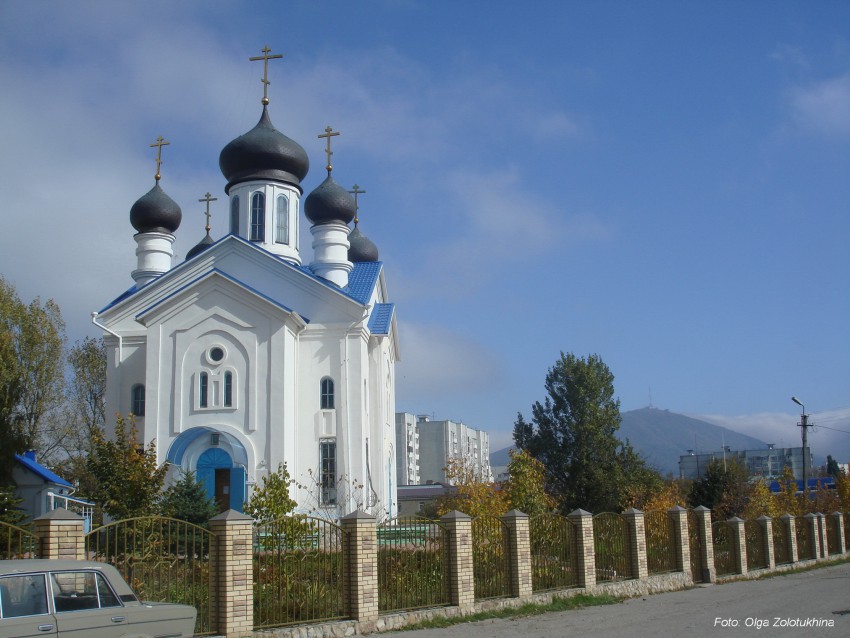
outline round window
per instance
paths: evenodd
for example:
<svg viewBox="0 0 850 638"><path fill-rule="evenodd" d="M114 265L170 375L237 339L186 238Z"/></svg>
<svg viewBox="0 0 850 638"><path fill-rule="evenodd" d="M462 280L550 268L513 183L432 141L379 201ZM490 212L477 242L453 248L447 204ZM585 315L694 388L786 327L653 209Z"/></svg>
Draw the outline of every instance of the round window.
<svg viewBox="0 0 850 638"><path fill-rule="evenodd" d="M209 359L213 362L219 363L224 357L224 351L220 346L215 346L209 350Z"/></svg>

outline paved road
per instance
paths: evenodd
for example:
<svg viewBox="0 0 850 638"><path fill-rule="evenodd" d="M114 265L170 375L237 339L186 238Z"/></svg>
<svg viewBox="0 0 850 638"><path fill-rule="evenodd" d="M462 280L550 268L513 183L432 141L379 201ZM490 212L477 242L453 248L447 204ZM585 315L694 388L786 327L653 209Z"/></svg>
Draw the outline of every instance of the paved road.
<svg viewBox="0 0 850 638"><path fill-rule="evenodd" d="M703 586L686 591L666 593L629 600L621 604L546 614L524 618L461 624L448 628L403 632L398 638L548 638L589 635L605 638L665 638L675 636L723 638L728 637L802 637L825 638L850 636L850 563L769 579ZM792 626L807 621L816 621L808 626ZM780 626L774 626L778 617Z"/></svg>

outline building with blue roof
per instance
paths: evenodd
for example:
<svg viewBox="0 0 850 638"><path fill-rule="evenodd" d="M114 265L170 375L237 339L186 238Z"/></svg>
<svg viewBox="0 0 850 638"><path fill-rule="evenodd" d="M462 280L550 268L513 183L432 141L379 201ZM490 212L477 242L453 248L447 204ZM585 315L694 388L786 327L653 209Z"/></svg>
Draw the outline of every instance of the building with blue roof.
<svg viewBox="0 0 850 638"><path fill-rule="evenodd" d="M272 125L268 99L264 96L258 125L225 146L218 159L224 180L222 201L230 232L216 241L209 233L210 204L218 199L206 193L207 221L204 237L177 263L172 248L182 217L182 208L163 191L159 169L165 140L158 139L155 186L129 208L136 253L131 286L108 301L92 319L103 331L108 352L106 412L134 415L142 444L156 441L158 461L169 465L169 482L185 471L194 471L221 509L242 510L253 489L283 463L296 483L291 494L301 510L336 518L357 509L392 516L397 512L395 478L395 364L399 357L395 306L390 299L377 247L361 232L357 196L363 193L356 185L351 192L336 183L330 162L332 139L339 134L328 127L322 136L327 160L325 180L302 200L302 181L309 169L307 151ZM299 243L301 223L308 223L313 253L309 257Z"/></svg>

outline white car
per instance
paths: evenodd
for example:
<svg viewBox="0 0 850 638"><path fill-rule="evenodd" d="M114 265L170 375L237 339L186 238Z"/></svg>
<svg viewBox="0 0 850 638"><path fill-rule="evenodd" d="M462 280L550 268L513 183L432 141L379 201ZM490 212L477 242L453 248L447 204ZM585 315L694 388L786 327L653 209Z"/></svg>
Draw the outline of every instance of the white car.
<svg viewBox="0 0 850 638"><path fill-rule="evenodd" d="M114 567L104 563L85 561L25 559L0 561L0 638L25 638L33 636L46 636L84 638L178 638L193 636L197 611L188 605L141 602Z"/></svg>

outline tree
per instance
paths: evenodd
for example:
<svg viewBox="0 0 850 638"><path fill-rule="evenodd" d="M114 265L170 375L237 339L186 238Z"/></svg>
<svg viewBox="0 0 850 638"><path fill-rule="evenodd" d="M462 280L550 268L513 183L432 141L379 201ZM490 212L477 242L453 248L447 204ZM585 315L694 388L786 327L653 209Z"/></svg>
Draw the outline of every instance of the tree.
<svg viewBox="0 0 850 638"><path fill-rule="evenodd" d="M3 385L0 412L3 434L13 446L5 454L20 452L27 448L38 449L42 458L49 454L60 438L61 426L58 413L64 402L64 359L65 325L58 306L52 299L42 303L38 297L27 305L20 300L14 287L0 276L0 371L0 381Z"/></svg>
<svg viewBox="0 0 850 638"><path fill-rule="evenodd" d="M688 498L689 504L693 507L704 506L710 509L722 520L743 515L748 501L748 494L749 488L746 468L736 460L723 461L718 459L713 459L709 464L703 477L693 482Z"/></svg>
<svg viewBox="0 0 850 638"><path fill-rule="evenodd" d="M447 480L452 486L448 493L440 497L437 501L437 515L441 516L454 510L460 511L474 518L482 516L500 516L509 510L506 494L493 483L486 480L475 464L471 460L459 456L448 459L445 469Z"/></svg>
<svg viewBox="0 0 850 638"><path fill-rule="evenodd" d="M290 487L293 483L285 464L279 464L277 471L262 477L261 485L255 489L245 506L245 511L253 517L255 521L264 524L269 524L284 517L293 512L297 504L290 496Z"/></svg>
<svg viewBox="0 0 850 638"><path fill-rule="evenodd" d="M96 492L93 496L107 514L115 520L153 514L164 483L167 466L157 467L155 442L151 441L146 448L138 439L138 432L132 417L127 421L118 416L113 440L109 440L98 434L93 443L93 451L87 460L88 469L97 480Z"/></svg>
<svg viewBox="0 0 850 638"><path fill-rule="evenodd" d="M217 514L217 508L214 499L209 497L204 487L196 478L195 474L190 471L184 471L178 481L167 488L160 499L160 510L163 516L184 520L195 525L205 526L210 519Z"/></svg>
<svg viewBox="0 0 850 638"><path fill-rule="evenodd" d="M104 399L106 382L106 354L105 345L102 339L87 338L74 344L68 354L68 362L72 374L68 387L68 405L65 411L67 434L63 439L62 456L56 463L56 469L59 474L76 485L80 496L92 497L96 488L95 479L88 470L86 460L93 450L93 442L99 437L103 438L103 427L105 423Z"/></svg>
<svg viewBox="0 0 850 638"><path fill-rule="evenodd" d="M537 402L532 406L532 419L529 423L519 413L514 429L514 439L518 448L527 451L546 468L547 487L564 514L579 507L594 512L622 509L627 499L624 487L632 478L629 473L645 470L645 463L627 446L623 446L616 436L620 423L619 400L614 398L613 375L598 355L579 358L572 354L562 354L546 375L545 384L547 395L543 403Z"/></svg>
<svg viewBox="0 0 850 638"><path fill-rule="evenodd" d="M506 494L510 509L518 510L528 515L533 516L552 511L555 506L554 499L546 493L545 488L546 473L545 468L541 462L533 457L525 450L513 450L509 451L510 460L508 466L509 480L501 487Z"/></svg>

